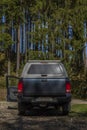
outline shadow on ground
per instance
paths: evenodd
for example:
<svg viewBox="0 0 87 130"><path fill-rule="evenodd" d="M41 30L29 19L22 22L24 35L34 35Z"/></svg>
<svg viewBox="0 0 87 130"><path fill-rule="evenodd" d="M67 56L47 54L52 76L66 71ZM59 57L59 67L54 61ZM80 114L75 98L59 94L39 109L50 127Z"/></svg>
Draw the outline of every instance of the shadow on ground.
<svg viewBox="0 0 87 130"><path fill-rule="evenodd" d="M16 111L15 109L15 113L13 109L9 110L8 110L11 114L11 116L6 117L6 115L4 121L1 120L1 116L0 119L0 130L74 130L72 129L77 130L87 130L87 112L82 113L78 113L73 111L72 110L68 116L63 116L61 112L53 109L47 109L49 110L41 109L36 109L29 111L27 111L25 115L22 116L18 115L17 109Z"/></svg>

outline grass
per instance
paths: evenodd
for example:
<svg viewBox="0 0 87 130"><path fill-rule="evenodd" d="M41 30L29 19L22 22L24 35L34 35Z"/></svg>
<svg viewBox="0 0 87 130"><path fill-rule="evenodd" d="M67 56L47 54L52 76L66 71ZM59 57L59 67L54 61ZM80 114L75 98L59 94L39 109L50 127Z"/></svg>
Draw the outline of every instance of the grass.
<svg viewBox="0 0 87 130"><path fill-rule="evenodd" d="M69 115L76 116L80 116L87 117L87 104L73 104L71 108L71 114Z"/></svg>
<svg viewBox="0 0 87 130"><path fill-rule="evenodd" d="M72 105L72 106L71 110L77 112L87 112L87 104L76 104Z"/></svg>

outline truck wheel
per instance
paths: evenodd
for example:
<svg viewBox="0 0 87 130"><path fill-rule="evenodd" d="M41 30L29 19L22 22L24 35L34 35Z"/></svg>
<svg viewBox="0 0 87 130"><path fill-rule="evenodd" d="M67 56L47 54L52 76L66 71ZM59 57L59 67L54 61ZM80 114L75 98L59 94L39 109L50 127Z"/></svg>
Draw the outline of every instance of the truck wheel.
<svg viewBox="0 0 87 130"><path fill-rule="evenodd" d="M63 116L64 115L68 115L70 111L71 106L70 103L66 103L68 104L64 104L62 107Z"/></svg>
<svg viewBox="0 0 87 130"><path fill-rule="evenodd" d="M24 115L25 113L25 109L24 104L20 103L18 103L18 109L19 115Z"/></svg>

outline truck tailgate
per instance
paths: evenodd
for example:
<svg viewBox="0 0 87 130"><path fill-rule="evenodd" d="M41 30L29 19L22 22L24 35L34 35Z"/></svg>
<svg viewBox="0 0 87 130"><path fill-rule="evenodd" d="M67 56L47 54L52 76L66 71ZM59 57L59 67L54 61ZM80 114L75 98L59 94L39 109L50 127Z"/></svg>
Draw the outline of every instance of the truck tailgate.
<svg viewBox="0 0 87 130"><path fill-rule="evenodd" d="M35 78L31 79L32 78L28 79L30 78L27 78L23 79L24 88L23 95L26 96L52 96L65 95L65 87L66 79L62 78L57 79L59 78L57 78L53 79L55 78L51 79L53 78L37 78L33 79Z"/></svg>

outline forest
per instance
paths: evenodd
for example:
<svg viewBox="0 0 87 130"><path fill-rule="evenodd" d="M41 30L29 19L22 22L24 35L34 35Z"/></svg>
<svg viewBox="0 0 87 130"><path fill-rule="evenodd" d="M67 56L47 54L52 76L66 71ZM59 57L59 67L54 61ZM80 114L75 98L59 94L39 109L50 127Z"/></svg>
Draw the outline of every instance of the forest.
<svg viewBox="0 0 87 130"><path fill-rule="evenodd" d="M5 87L5 76L8 75L13 75L20 76L21 70L22 72L23 67L28 60L61 60L64 64L65 65L72 84L72 92L74 96L81 98L87 98L87 0L0 0L0 87Z"/></svg>

